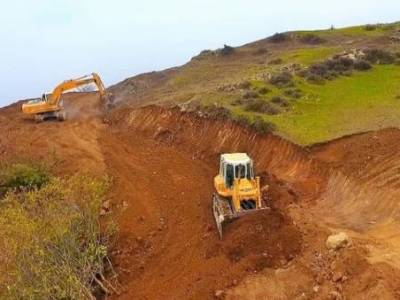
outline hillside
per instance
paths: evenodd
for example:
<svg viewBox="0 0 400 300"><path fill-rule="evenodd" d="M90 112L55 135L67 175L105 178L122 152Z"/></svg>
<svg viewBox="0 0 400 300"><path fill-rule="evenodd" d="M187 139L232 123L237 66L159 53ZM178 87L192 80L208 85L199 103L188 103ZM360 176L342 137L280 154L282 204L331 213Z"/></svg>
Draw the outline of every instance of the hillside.
<svg viewBox="0 0 400 300"><path fill-rule="evenodd" d="M308 32L288 32L236 48L225 47L215 51L204 51L183 66L130 78L109 88L114 102L106 105L100 101L98 93L72 93L64 95L65 108L70 117L64 122L50 121L37 123L21 114L21 101L0 109L0 197L0 299L42 299L53 295L81 299L272 299L397 299L400 286L399 213L400 179L398 169L400 158L400 131L397 127L399 113L397 84L400 74L398 60L400 25L396 23ZM212 211L213 178L218 171L220 153L245 151L252 157L263 188L263 197L270 209L244 217L229 224L221 241L218 236ZM50 167L52 180L30 189L32 182L2 194L9 178L25 179L16 170L27 161L41 162ZM327 249L326 242L328 236L344 231L349 237L351 243L335 250ZM79 231L87 218L94 221L84 232L91 240L79 239ZM82 208L93 199L103 201L101 207L94 205L89 215ZM28 179L41 180L40 173L28 168ZM97 265L89 277L79 276L93 265L93 256ZM112 238L108 236L108 225L115 225L116 229ZM107 188L99 185L98 179L108 181ZM93 226L103 232L90 235ZM72 267L83 258L89 257L78 267Z"/></svg>
<svg viewBox="0 0 400 300"><path fill-rule="evenodd" d="M141 75L126 80L110 88L115 94L117 100L126 103L164 103L170 105L177 104L196 108L200 105L225 107L232 113L234 118L249 118L251 123L256 116L276 125L276 133L301 145L308 145L325 141L362 131L374 130L398 125L400 109L398 81L400 74L399 60L400 32L400 24L395 24L361 26L349 28L284 33L236 48L228 47L214 51L206 50L183 66L169 70ZM320 63L339 55L341 59L328 69ZM290 73L288 82L280 82L278 74ZM355 65L348 61L349 58L358 60ZM306 69L311 70L311 74L304 75ZM274 85L272 77L279 80Z"/></svg>

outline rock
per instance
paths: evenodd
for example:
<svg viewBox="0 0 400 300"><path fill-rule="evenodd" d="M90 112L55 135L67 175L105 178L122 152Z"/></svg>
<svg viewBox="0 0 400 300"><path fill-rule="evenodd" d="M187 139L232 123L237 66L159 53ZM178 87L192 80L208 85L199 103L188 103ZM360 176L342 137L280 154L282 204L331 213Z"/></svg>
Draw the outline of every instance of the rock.
<svg viewBox="0 0 400 300"><path fill-rule="evenodd" d="M122 204L124 208L128 207L128 203L125 201L124 200Z"/></svg>
<svg viewBox="0 0 400 300"><path fill-rule="evenodd" d="M104 202L103 201L102 208L107 211L110 210L110 201L108 200Z"/></svg>
<svg viewBox="0 0 400 300"><path fill-rule="evenodd" d="M335 291L331 291L329 294L330 299L335 300L343 300L343 297L339 292Z"/></svg>
<svg viewBox="0 0 400 300"><path fill-rule="evenodd" d="M332 278L333 283L334 282L338 282L342 280L343 276L344 275L340 272L336 273L335 273Z"/></svg>
<svg viewBox="0 0 400 300"><path fill-rule="evenodd" d="M226 295L225 291L221 290L216 290L218 291L215 291L214 295L216 299L224 299Z"/></svg>
<svg viewBox="0 0 400 300"><path fill-rule="evenodd" d="M106 210L102 208L100 211L100 216L103 216L107 214L107 211Z"/></svg>
<svg viewBox="0 0 400 300"><path fill-rule="evenodd" d="M327 238L326 243L326 247L329 249L333 250L337 250L344 247L348 246L350 243L350 239L346 233L342 232L339 232L341 233L331 235Z"/></svg>
<svg viewBox="0 0 400 300"><path fill-rule="evenodd" d="M313 287L313 290L316 294L319 290L319 286L317 285Z"/></svg>

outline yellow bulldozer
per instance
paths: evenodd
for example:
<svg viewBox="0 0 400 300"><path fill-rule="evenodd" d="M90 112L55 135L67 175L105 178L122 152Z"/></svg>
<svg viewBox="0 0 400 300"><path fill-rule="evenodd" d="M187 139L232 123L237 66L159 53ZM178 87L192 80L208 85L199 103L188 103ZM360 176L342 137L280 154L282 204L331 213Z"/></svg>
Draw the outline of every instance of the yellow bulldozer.
<svg viewBox="0 0 400 300"><path fill-rule="evenodd" d="M220 158L220 168L219 173L214 179L214 184L216 191L213 196L213 212L220 237L222 240L223 232L223 226L229 222L244 215L253 213L268 209L263 203L260 186L260 178L254 175L254 168L252 159L245 153L231 153L229 154L222 154Z"/></svg>
<svg viewBox="0 0 400 300"><path fill-rule="evenodd" d="M95 84L97 86L101 99L105 100L106 96L106 92L105 87L100 77L97 73L92 73L92 74L83 76L79 78L67 80L57 85L51 94L43 94L42 98L34 99L27 102L22 105L22 112L27 115L33 116L37 122L40 122L50 118L55 118L61 121L65 120L67 116L63 106L62 94L68 91L91 84Z"/></svg>

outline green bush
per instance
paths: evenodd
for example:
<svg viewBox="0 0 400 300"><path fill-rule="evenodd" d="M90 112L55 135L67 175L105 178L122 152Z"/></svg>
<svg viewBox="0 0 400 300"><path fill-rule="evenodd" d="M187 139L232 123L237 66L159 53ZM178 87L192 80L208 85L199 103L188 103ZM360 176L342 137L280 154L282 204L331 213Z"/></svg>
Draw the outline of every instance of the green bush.
<svg viewBox="0 0 400 300"><path fill-rule="evenodd" d="M289 89L284 91L284 94L287 96L291 97L295 99L301 99L299 98L303 97L303 93L302 90L301 90L297 88L293 89Z"/></svg>
<svg viewBox="0 0 400 300"><path fill-rule="evenodd" d="M272 84L280 88L293 86L294 85L293 78L292 74L290 72L284 71L282 72L281 72L273 74L272 75L269 81Z"/></svg>
<svg viewBox="0 0 400 300"><path fill-rule="evenodd" d="M244 115L237 115L234 120L239 124L242 126L248 126L252 128L261 133L265 133L274 132L276 129L276 125L273 123L265 120L261 117L259 116L255 116L252 118L249 117Z"/></svg>
<svg viewBox="0 0 400 300"><path fill-rule="evenodd" d="M250 90L251 91L246 91L248 92L244 93L243 97L244 99L248 99L259 98L260 96L256 91Z"/></svg>
<svg viewBox="0 0 400 300"><path fill-rule="evenodd" d="M208 105L201 105L198 109L201 115L205 117L213 118L218 119L229 119L231 116L231 111L227 108L223 106L216 104L210 104Z"/></svg>
<svg viewBox="0 0 400 300"><path fill-rule="evenodd" d="M275 115L280 113L281 112L279 108L276 107L270 103L265 101L261 99L254 99L254 100L250 102L245 106L245 110L247 111L263 113L270 115Z"/></svg>
<svg viewBox="0 0 400 300"><path fill-rule="evenodd" d="M256 116L253 121L251 125L253 128L262 133L267 133L274 132L276 129L276 125L273 123L265 120L261 117L260 116Z"/></svg>
<svg viewBox="0 0 400 300"><path fill-rule="evenodd" d="M369 62L373 64L391 64L395 62L396 58L396 56L392 53L388 51L381 49L369 49L365 51L366 55L365 59Z"/></svg>
<svg viewBox="0 0 400 300"><path fill-rule="evenodd" d="M278 96L274 96L271 100L271 102L278 105L282 107L289 107L290 105L290 104L285 98Z"/></svg>
<svg viewBox="0 0 400 300"><path fill-rule="evenodd" d="M41 187L49 181L51 177L49 170L44 164L36 163L14 163L16 164L4 165L0 167L0 196L4 195L7 191L11 190L15 190L19 191L24 190L30 190Z"/></svg>
<svg viewBox="0 0 400 300"><path fill-rule="evenodd" d="M339 76L349 76L352 74L353 70L364 71L368 70L372 68L371 62L386 61L390 61L389 56L380 52L372 51L373 52L366 51L366 59L353 59L346 57L339 56L335 56L331 58L324 61L312 64L308 69L304 69L296 73L300 76L303 77L308 81L312 83L319 84L324 83L325 80L330 80L334 79Z"/></svg>
<svg viewBox="0 0 400 300"><path fill-rule="evenodd" d="M108 180L100 180L87 176L75 176L70 178L63 179L52 177L50 181L39 189L17 193L8 193L0 204L0 247L1 251L0 260L0 299L94 299L93 294L100 291L104 292L113 286L103 277L106 270L107 254L110 235L100 232L99 212L108 186Z"/></svg>
<svg viewBox="0 0 400 300"><path fill-rule="evenodd" d="M269 93L272 91L268 88L266 87L262 87L257 91L262 95L264 95Z"/></svg>

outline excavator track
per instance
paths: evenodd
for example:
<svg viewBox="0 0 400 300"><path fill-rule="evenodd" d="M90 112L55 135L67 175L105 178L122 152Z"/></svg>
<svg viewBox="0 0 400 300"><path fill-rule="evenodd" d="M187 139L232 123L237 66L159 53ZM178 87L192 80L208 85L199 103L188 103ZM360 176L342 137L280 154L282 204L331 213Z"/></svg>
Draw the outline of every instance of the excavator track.
<svg viewBox="0 0 400 300"><path fill-rule="evenodd" d="M223 225L228 221L236 217L233 210L230 204L230 200L228 199L223 198L216 194L213 194L213 212L217 228L218 231L221 239L222 239L223 233Z"/></svg>

